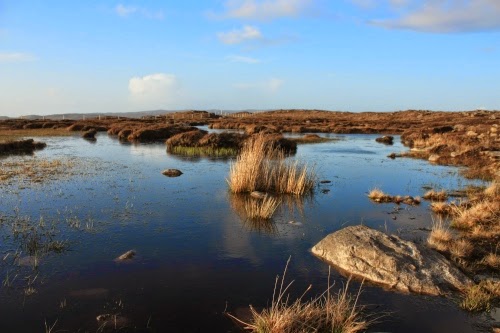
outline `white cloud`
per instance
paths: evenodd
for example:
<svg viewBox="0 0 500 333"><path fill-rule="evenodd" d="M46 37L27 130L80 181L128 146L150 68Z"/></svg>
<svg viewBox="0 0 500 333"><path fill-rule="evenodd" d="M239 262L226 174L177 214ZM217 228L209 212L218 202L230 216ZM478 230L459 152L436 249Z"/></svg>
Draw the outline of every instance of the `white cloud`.
<svg viewBox="0 0 500 333"><path fill-rule="evenodd" d="M0 52L0 63L11 63L24 62L28 62L37 60L37 59L34 55L26 53L12 52Z"/></svg>
<svg viewBox="0 0 500 333"><path fill-rule="evenodd" d="M227 18L250 19L258 19L256 20L270 19L284 17L296 17L301 15L312 4L313 0L227 0L225 3L226 12L222 16Z"/></svg>
<svg viewBox="0 0 500 333"><path fill-rule="evenodd" d="M176 104L180 87L179 82L176 76L172 74L157 73L155 74L148 75L141 77L134 77L129 80L128 88L133 101L143 104L146 106L152 106L157 107Z"/></svg>
<svg viewBox="0 0 500 333"><path fill-rule="evenodd" d="M241 29L234 30L227 32L221 32L217 34L220 41L225 44L237 44L248 41L262 40L263 37L259 29L253 26L246 25Z"/></svg>
<svg viewBox="0 0 500 333"><path fill-rule="evenodd" d="M158 19L160 20L164 18L163 11L159 10L157 11L153 11L146 8L127 5L121 4L117 4L114 9L116 14L124 18L134 15L139 15L145 18L150 19Z"/></svg>
<svg viewBox="0 0 500 333"><path fill-rule="evenodd" d="M392 29L406 29L426 32L441 33L475 32L484 31L500 31L500 0L438 0L412 1L392 0L393 5L397 4L403 9L407 10L399 17L394 19L376 20L371 21L371 23Z"/></svg>
<svg viewBox="0 0 500 333"><path fill-rule="evenodd" d="M256 64L262 62L258 59L254 58L245 56L231 55L225 58L231 62L245 63L250 64Z"/></svg>

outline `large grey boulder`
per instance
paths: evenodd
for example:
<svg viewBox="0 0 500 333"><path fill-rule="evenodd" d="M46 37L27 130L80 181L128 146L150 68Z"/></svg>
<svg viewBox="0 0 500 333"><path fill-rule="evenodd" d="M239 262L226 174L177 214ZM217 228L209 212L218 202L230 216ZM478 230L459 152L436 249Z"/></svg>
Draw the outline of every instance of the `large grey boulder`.
<svg viewBox="0 0 500 333"><path fill-rule="evenodd" d="M424 246L403 240L396 236L383 233L365 226L360 225L347 227L327 236L311 249L314 254L322 258L349 275L357 276L384 286L402 291L433 295L443 295L452 290L461 290L473 282L454 266L442 255Z"/></svg>

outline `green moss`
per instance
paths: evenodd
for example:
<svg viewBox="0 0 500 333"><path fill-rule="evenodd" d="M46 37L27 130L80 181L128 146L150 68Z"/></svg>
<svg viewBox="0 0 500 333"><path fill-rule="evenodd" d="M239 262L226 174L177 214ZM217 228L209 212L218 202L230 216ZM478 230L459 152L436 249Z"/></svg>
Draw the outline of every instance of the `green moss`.
<svg viewBox="0 0 500 333"><path fill-rule="evenodd" d="M219 157L223 157L236 156L238 153L238 149L234 148L223 148L201 147L191 147L175 146L173 147L169 147L169 153L178 155L189 156L202 156Z"/></svg>

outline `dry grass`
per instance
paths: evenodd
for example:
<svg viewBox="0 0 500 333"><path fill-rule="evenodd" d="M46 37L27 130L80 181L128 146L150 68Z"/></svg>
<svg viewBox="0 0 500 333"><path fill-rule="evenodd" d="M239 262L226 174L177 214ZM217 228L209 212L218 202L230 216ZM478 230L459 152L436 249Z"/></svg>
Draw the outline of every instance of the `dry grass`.
<svg viewBox="0 0 500 333"><path fill-rule="evenodd" d="M266 220L271 219L273 215L280 203L278 199L270 196L266 196L263 200L252 199L245 201L245 208L246 216L251 219L262 219Z"/></svg>
<svg viewBox="0 0 500 333"><path fill-rule="evenodd" d="M433 222L432 229L427 240L427 244L431 247L439 251L443 252L448 251L450 247L450 243L453 238L451 233L449 229L445 227L442 219L437 219L439 220Z"/></svg>
<svg viewBox="0 0 500 333"><path fill-rule="evenodd" d="M3 182L10 182L14 181L19 182L30 182L39 183L49 179L63 177L67 176L69 170L71 170L75 165L74 161L67 159L47 160L35 158L24 158L22 159L18 159L11 161L0 162L0 184Z"/></svg>
<svg viewBox="0 0 500 333"><path fill-rule="evenodd" d="M387 202L391 202L393 201L393 197L385 193L379 189L378 188L374 188L369 192L368 197L372 200L376 202L383 203Z"/></svg>
<svg viewBox="0 0 500 333"><path fill-rule="evenodd" d="M493 301L497 300L500 295L500 291L499 284L489 281L483 281L477 285L472 285L465 291L460 307L467 311L474 312L488 311L491 307Z"/></svg>
<svg viewBox="0 0 500 333"><path fill-rule="evenodd" d="M492 182L484 191L484 193L486 196L491 198L500 197L500 183L498 182Z"/></svg>
<svg viewBox="0 0 500 333"><path fill-rule="evenodd" d="M449 245L449 250L452 256L459 258L466 258L470 256L472 254L474 247L472 243L466 239L460 239L458 240L452 241L450 247Z"/></svg>
<svg viewBox="0 0 500 333"><path fill-rule="evenodd" d="M296 160L291 160L286 158L283 152L276 148L262 135L257 135L246 142L240 154L230 168L229 178L227 179L230 189L233 193L242 193L256 191L271 192L283 194L287 194L304 195L313 191L315 180L315 173L307 165L303 164Z"/></svg>
<svg viewBox="0 0 500 333"><path fill-rule="evenodd" d="M451 205L445 202L432 202L430 205L432 211L436 214L443 215L447 215L451 213L452 209L451 210Z"/></svg>
<svg viewBox="0 0 500 333"><path fill-rule="evenodd" d="M70 136L75 134L69 132L64 128L59 128L55 129L51 128L41 128L39 129L16 129L0 130L0 142L5 142L13 140L18 140L23 138L32 137L39 137L60 136Z"/></svg>
<svg viewBox="0 0 500 333"><path fill-rule="evenodd" d="M294 333L317 332L355 333L364 330L369 326L370 322L362 318L360 313L360 309L357 304L359 293L354 297L348 293L349 281L337 294L333 295L330 292L331 286L322 294L310 300L303 300L304 296L310 288L305 291L304 294L293 302L290 301L288 290L293 282L285 286L285 279L288 262L282 278L277 277L276 280L271 307L263 310L259 312L250 306L252 317L250 323L244 322L229 314L229 316L245 326L244 328L249 331L259 333Z"/></svg>
<svg viewBox="0 0 500 333"><path fill-rule="evenodd" d="M453 208L453 213L455 216L451 226L461 229L465 229L469 230L478 225L492 224L493 223L498 222L499 216L500 206L500 202L496 200L483 200L476 203L470 207L460 207L458 206Z"/></svg>
<svg viewBox="0 0 500 333"><path fill-rule="evenodd" d="M437 201L443 201L447 200L448 196L446 192L447 191L441 190L443 191L428 190L423 196L423 198L426 200Z"/></svg>
<svg viewBox="0 0 500 333"><path fill-rule="evenodd" d="M496 270L500 269L500 255L499 255L495 253L490 253L484 257L482 261L483 263L493 269L497 269Z"/></svg>

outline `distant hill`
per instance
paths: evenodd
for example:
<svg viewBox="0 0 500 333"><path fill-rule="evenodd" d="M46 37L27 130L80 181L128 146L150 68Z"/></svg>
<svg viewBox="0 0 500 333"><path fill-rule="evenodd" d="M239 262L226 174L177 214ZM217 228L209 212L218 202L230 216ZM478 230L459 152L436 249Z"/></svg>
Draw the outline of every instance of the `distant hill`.
<svg viewBox="0 0 500 333"><path fill-rule="evenodd" d="M147 111L127 112L118 112L96 113L69 113L63 114L39 115L26 115L21 118L28 119L51 119L55 120L64 119L69 119L76 120L86 118L95 118L101 116L125 117L132 118L140 118L144 116L149 116L162 115L168 113L176 112L189 111L190 110L151 110ZM249 112L254 112L258 110L218 110L213 109L211 110L202 110L218 114L223 113L233 113L246 111ZM0 116L0 119L10 119L11 117Z"/></svg>

